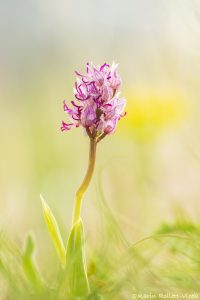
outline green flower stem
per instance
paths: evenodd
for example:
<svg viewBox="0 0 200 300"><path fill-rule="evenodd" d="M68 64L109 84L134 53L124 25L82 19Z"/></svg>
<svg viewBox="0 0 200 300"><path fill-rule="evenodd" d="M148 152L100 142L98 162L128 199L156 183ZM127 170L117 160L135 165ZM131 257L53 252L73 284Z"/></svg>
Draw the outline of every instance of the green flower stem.
<svg viewBox="0 0 200 300"><path fill-rule="evenodd" d="M84 194L88 187L92 177L94 169L96 156L96 151L97 143L96 138L95 138L91 136L90 139L90 146L89 159L87 171L82 183L76 193L75 200L73 218L73 225L78 221L80 217L82 200Z"/></svg>

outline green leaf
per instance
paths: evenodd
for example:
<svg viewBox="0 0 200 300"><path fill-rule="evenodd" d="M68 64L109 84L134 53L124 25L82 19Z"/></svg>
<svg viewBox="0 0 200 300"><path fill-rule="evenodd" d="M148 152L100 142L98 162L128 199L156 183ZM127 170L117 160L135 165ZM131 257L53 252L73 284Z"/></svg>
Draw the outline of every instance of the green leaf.
<svg viewBox="0 0 200 300"><path fill-rule="evenodd" d="M84 233L83 228L82 222L80 219L72 228L68 241L67 248L66 260L67 262L67 272L69 288L69 293L71 297L80 297L81 299L88 296L89 292L89 285L87 275L85 257Z"/></svg>
<svg viewBox="0 0 200 300"><path fill-rule="evenodd" d="M40 197L42 202L44 217L49 231L50 235L55 247L59 258L63 267L65 267L66 261L66 252L63 241L61 236L60 231L55 218L52 212L46 202L40 194Z"/></svg>

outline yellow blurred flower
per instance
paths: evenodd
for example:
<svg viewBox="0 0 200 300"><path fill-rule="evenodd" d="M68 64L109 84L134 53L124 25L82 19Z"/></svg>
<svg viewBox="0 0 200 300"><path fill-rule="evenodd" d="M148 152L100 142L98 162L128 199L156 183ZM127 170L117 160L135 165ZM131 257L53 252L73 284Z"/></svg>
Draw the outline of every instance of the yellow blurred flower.
<svg viewBox="0 0 200 300"><path fill-rule="evenodd" d="M130 129L134 137L141 140L148 140L153 138L163 131L165 129L171 127L175 127L180 124L186 118L187 112L187 106L185 100L177 93L170 93L166 94L158 93L153 91L149 91L146 93L138 91L140 92L130 92L126 94L127 104L127 115L124 119L125 125L126 128Z"/></svg>

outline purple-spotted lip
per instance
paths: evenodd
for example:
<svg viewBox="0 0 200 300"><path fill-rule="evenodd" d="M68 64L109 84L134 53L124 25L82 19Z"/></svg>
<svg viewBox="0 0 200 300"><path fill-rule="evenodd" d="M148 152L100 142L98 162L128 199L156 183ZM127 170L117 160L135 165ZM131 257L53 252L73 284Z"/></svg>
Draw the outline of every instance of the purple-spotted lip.
<svg viewBox="0 0 200 300"><path fill-rule="evenodd" d="M96 86L95 83L95 81L91 81L90 83L86 84L87 92L93 94L98 94L99 92L99 91Z"/></svg>

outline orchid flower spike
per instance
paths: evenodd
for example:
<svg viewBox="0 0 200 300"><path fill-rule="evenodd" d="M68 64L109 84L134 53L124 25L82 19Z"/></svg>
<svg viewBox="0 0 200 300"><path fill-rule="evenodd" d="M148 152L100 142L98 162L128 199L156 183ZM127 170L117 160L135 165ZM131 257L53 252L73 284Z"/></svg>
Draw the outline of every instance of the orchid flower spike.
<svg viewBox="0 0 200 300"><path fill-rule="evenodd" d="M64 100L64 109L70 121L67 123L63 121L61 128L62 131L67 131L74 127L82 126L86 131L90 138L94 138L97 142L99 141L108 134L112 134L116 128L118 120L127 113L123 113L126 103L125 99L119 97L119 90L121 83L121 79L117 71L118 64L113 63L112 66L105 63L100 66L96 66L92 63L87 63L86 68L86 74L83 75L76 71L75 73L77 77L75 84L74 93L76 100L71 101L71 107L68 106Z"/></svg>

